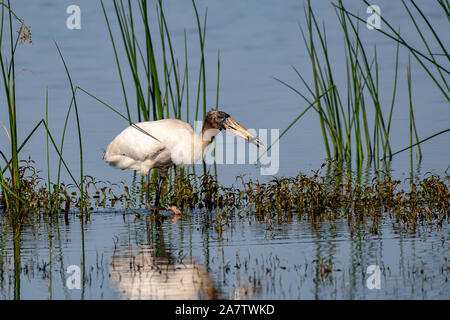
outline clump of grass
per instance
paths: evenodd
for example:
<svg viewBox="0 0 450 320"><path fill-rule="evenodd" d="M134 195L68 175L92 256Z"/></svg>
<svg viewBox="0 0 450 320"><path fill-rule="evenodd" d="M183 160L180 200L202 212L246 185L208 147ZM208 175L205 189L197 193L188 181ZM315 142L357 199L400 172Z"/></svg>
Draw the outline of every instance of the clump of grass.
<svg viewBox="0 0 450 320"><path fill-rule="evenodd" d="M381 29L377 30L396 42L396 53L393 63L394 67L393 74L394 82L389 109L382 111L382 94L379 87L380 76L376 47L369 48L363 42L360 35L359 22L366 24L366 20L348 11L341 1L334 5L340 27L343 33L343 54L345 58L346 81L344 90L336 81L337 75L333 68L334 58L338 53L329 51L325 26L321 26L308 0L304 9L304 24L299 24L301 34L311 65L312 81L308 83L304 74L293 68L308 92L304 93L280 79L276 79L299 95L309 105L288 127L283 134L311 108L317 113L322 134L324 147L328 158L347 163L356 162L356 169L361 170L364 159L378 167L380 159L389 160L398 153L417 147L421 157L420 144L450 130L446 129L424 139L419 139L414 117L411 89L411 74L409 61L407 70L408 90L410 106L410 145L394 153L391 149L391 139L390 132L397 93L399 54L400 46L406 47L423 68L448 101L449 88L445 77L450 72L441 61L449 62L450 58L440 38L427 17L413 0L408 6L405 1L401 2L406 11L426 49L424 52L412 47L388 21L381 17L384 24L389 28L389 33ZM424 32L418 25L419 18L413 15L411 7L413 7L432 36L432 40L424 36ZM433 39L438 45L438 51L432 52L430 48ZM448 16L448 9L443 2L439 3ZM369 6L368 1L362 0L365 5Z"/></svg>
<svg viewBox="0 0 450 320"><path fill-rule="evenodd" d="M312 70L312 83L308 83L303 75L294 67L292 67L309 93L305 95L290 85L278 79L277 80L290 88L309 104L313 103L312 107L318 115L325 148L328 158L340 161L349 161L356 160L357 167L361 168L364 158L371 160L384 156L391 156L391 151L389 137L389 130L396 92L396 85L393 90L393 96L388 118L383 114L380 101L381 97L378 86L378 64L376 52L374 50L372 60L368 51L362 43L359 33L359 26L354 24L344 13L337 12L338 21L343 31L344 50L346 65L347 81L345 90L339 87L336 81L337 77L333 68L333 58L337 54L329 52L325 27L321 27L311 6L310 0L304 8L305 26L299 25L303 41L309 57ZM369 108L373 108L375 116L372 127L368 118ZM395 73L395 83L397 82L398 48L397 48Z"/></svg>
<svg viewBox="0 0 450 320"><path fill-rule="evenodd" d="M9 217L20 224L24 214L35 209L36 205L35 201L40 202L42 190L36 193L33 182L24 178L25 172L31 168L27 162L24 166L20 166L19 153L39 127L43 127L46 133L48 180L46 193L49 201L45 205L45 211L54 212L60 208L54 202L59 193L59 176L62 164L70 175L74 183L79 190L83 190L84 179L80 124L79 123L78 110L75 97L75 92L69 72L62 55L57 45L56 46L60 55L67 73L73 94L72 101L69 107L67 117L69 116L72 104L74 102L77 119L77 124L80 147L80 182L76 181L62 156L67 119L65 124L60 147L56 145L55 140L48 128L48 91L47 89L45 105L46 115L45 119L41 119L21 143L18 138L16 93L15 88L16 75L15 54L20 44L32 44L31 27L26 25L13 11L8 0L8 4L0 3L1 10L0 41L1 48L10 48L9 58L4 51L0 52L0 62L4 89L9 118L9 129L4 123L0 121L10 143L11 149L9 156L0 150L0 154L6 164L0 167L1 203L8 213ZM51 190L49 150L50 146L55 149L59 157L58 181L55 185L55 193ZM81 192L80 203L80 214L82 215L86 206L83 203L83 192ZM14 39L15 25L19 21L17 35Z"/></svg>
<svg viewBox="0 0 450 320"><path fill-rule="evenodd" d="M374 30L382 34L396 43L397 47L395 82L397 81L398 49L400 45L408 50L407 80L408 82L408 92L410 107L410 145L396 152L388 154L390 157L407 150L417 147L420 157L423 157L420 148L420 144L442 134L449 132L450 128L442 130L426 138L419 141L412 108L411 91L411 83L410 56L413 56L418 63L435 86L439 89L446 101L450 102L450 89L446 79L450 73L448 66L450 61L450 57L442 40L442 35L439 35L430 18L426 16L423 10L418 6L414 0L408 1L401 0L401 3L410 21L414 27L417 36L423 44L423 49L416 48L411 43L401 36L400 31L394 28L392 22L386 20L383 15L379 16L382 22L387 28L387 32L384 28L375 28ZM352 19L358 22L366 23L364 19L346 9L341 0L337 5L333 3L333 6L352 23ZM449 5L442 0L438 0L437 3L441 7L443 15L448 19L449 15ZM414 134L416 138L416 143L412 142L412 128L414 128ZM370 4L365 0L360 1L369 7ZM388 133L392 111L392 106L389 118ZM425 36L426 32L430 36ZM392 102L394 105L394 96Z"/></svg>
<svg viewBox="0 0 450 320"><path fill-rule="evenodd" d="M1 19L0 46L6 49L9 44L9 59L5 57L3 51L0 54L0 60L2 76L2 81L8 110L9 122L9 132L4 123L2 124L10 142L11 150L11 162L2 151L1 154L7 165L10 175L10 184L6 184L3 170L0 170L0 182L7 206L10 208L13 215L19 217L20 213L20 209L23 205L21 194L21 187L18 151L19 147L17 133L17 111L15 83L16 76L14 55L19 44L27 41L31 41L31 33L29 28L24 23L10 8L10 3L8 0L8 4L1 3ZM17 20L20 24L19 30L15 40L13 35L14 31L13 25ZM5 36L9 38L4 40L4 28L6 23L9 32Z"/></svg>
<svg viewBox="0 0 450 320"><path fill-rule="evenodd" d="M414 27L416 34L423 44L424 48L420 49L415 47L401 35L383 15L379 16L382 22L388 28L386 32L383 27L375 30L394 41L399 45L404 46L420 65L443 95L450 102L449 88L446 78L450 72L445 63L450 62L450 57L441 38L436 29L432 24L430 18L425 15L422 9L418 6L414 0L406 1L402 0L401 3L406 13ZM340 0L338 5L333 4L336 8L345 14L349 18L351 17L358 21L365 23L365 20L347 10ZM443 15L448 19L449 15L449 6L448 1L438 0L437 3L441 7ZM369 7L370 4L365 0L360 1ZM428 37L424 36L427 31L430 36ZM437 46L432 46L434 41ZM433 73L434 68L437 74ZM422 23L420 27L418 23Z"/></svg>
<svg viewBox="0 0 450 320"><path fill-rule="evenodd" d="M319 169L311 175L299 174L295 177L276 178L264 184L251 180L238 179L235 186L221 186L215 177L207 173L199 177L194 174L176 175L166 191L166 202L175 205L184 213L196 210L216 211L218 231L222 230L234 218L236 213L253 218L273 229L274 224L289 222L295 217L315 223L323 221L334 221L338 219L347 219L351 234L356 223L370 224L370 232L377 233L378 223L387 217L404 226L409 232L414 232L419 224L434 223L439 226L449 218L450 208L448 200L450 179L432 175L420 179L404 181L394 180L388 172L377 171L372 180L364 183L339 167L328 174L322 174ZM39 214L48 214L52 203L58 203L59 213L67 216L70 212L79 210L79 206L85 206L87 211L109 209L133 210L143 206L142 184L135 187L96 180L92 177L86 177L84 183L86 185L83 204L78 187L73 184L60 184L58 193L49 193L45 182L33 168L31 160L22 165L20 173L22 184L22 194L27 198L29 210ZM0 206L6 208L4 196L0 200ZM405 185L408 189L399 187Z"/></svg>

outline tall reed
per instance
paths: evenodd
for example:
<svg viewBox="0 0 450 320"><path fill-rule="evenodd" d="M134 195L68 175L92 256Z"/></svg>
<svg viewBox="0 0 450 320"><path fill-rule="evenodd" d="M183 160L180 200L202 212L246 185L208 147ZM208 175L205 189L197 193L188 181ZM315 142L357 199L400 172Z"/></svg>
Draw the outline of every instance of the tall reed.
<svg viewBox="0 0 450 320"><path fill-rule="evenodd" d="M422 9L418 6L414 0L406 2L402 0L401 3L416 31L418 36L426 49L424 50L418 49L405 39L401 35L383 15L379 16L385 26L390 30L386 31L381 28L375 30L393 40L399 44L405 47L421 66L443 95L450 102L450 90L446 78L450 73L447 63L450 62L450 57L442 40L436 29L432 25L429 18L427 18ZM337 9L343 12L348 16L365 23L365 21L357 15L348 11L340 0L339 5L334 5ZM442 12L449 20L449 6L447 1L445 5L443 1L436 1L442 7ZM436 44L436 49L431 50L433 40ZM428 32L433 37L426 37L424 32ZM369 6L369 3L365 0L361 0L365 5ZM437 74L434 74L430 66L436 70ZM419 20L422 20L422 27L419 27ZM413 9L416 13L416 15L413 14ZM442 62L437 59L441 58Z"/></svg>
<svg viewBox="0 0 450 320"><path fill-rule="evenodd" d="M57 46L67 73L72 90L72 100L75 104L75 109L77 117L77 124L80 146L80 161L81 169L79 183L73 176L71 171L62 157L62 153L64 138L64 131L60 148L56 145L55 140L48 127L48 90L46 91L45 112L45 117L39 121L20 144L18 137L18 129L17 108L15 90L15 53L19 46L26 43L32 43L30 27L25 25L23 20L18 17L11 8L8 0L8 4L0 3L2 12L0 30L0 42L1 48L9 48L10 56L6 55L4 50L0 50L0 63L2 74L2 82L8 109L9 128L0 120L2 126L9 141L11 150L9 156L0 149L0 154L5 162L4 166L0 165L0 183L2 194L2 200L10 217L19 224L25 211L33 211L33 208L23 194L31 191L22 185L25 168L20 168L19 153L39 128L43 127L46 132L47 162L48 175L47 180L49 203L60 203L56 199L59 195L59 176L61 165L67 170L75 185L79 189L81 196L79 205L81 214L85 205L83 199L83 165L81 139L81 133L75 96L75 91L67 67L60 51ZM53 193L51 190L49 148L49 141L59 157L58 182ZM58 206L49 205L47 214L59 210ZM19 24L17 38L13 37L17 21ZM72 102L68 109L68 118Z"/></svg>
<svg viewBox="0 0 450 320"><path fill-rule="evenodd" d="M414 28L417 37L423 45L423 49L419 49L406 39L394 28L393 23L388 20L382 15L380 17L382 24L388 28L373 29L395 42L399 46L406 48L409 53L423 69L431 81L438 89L447 102L450 102L450 89L447 80L450 73L449 65L450 57L443 40L437 29L432 24L430 18L426 16L423 10L417 4L414 0L407 1L401 0L403 8ZM410 111L411 124L414 124L414 128L416 139L416 143L412 143L412 138L409 146L391 154L392 156L417 146L421 157L420 144L444 133L450 132L450 128L442 130L418 142L417 132L413 118L412 107ZM340 0L338 5L334 4L335 8L345 14L349 20L352 18L357 21L365 23L364 19L346 9ZM437 3L442 10L442 14L450 21L450 7L448 1L438 0ZM408 89L410 92L410 63L408 62L407 78L408 80ZM370 4L365 0L360 1L369 7Z"/></svg>
<svg viewBox="0 0 450 320"><path fill-rule="evenodd" d="M337 53L330 54L325 26L321 27L308 0L304 8L305 26L299 25L302 38L310 61L312 76L312 82L308 83L305 76L294 67L293 69L307 90L308 94L304 94L282 80L276 79L291 89L309 104L313 102L313 108L318 115L325 149L328 157L340 161L355 161L358 168L362 166L363 161L366 157L369 162L374 159L378 159L380 155L386 156L391 154L389 135L390 122L394 103L390 107L389 117L385 118L380 103L381 99L378 84L378 63L375 49L371 58L360 38L359 26L348 19L345 14L337 12L337 16L344 36L344 43L343 54L345 54L346 88L340 87L336 81L337 77L333 68L332 59ZM368 115L368 108L372 108L375 116L371 127ZM395 84L397 80L398 51L397 49L395 69ZM392 102L395 100L396 88L394 85Z"/></svg>
<svg viewBox="0 0 450 320"><path fill-rule="evenodd" d="M1 8L0 45L1 49L9 47L9 59L0 49L0 62L3 86L8 111L9 131L3 123L2 124L10 143L10 151L11 161L8 161L6 155L0 151L2 156L6 163L6 168L10 172L11 180L11 184L7 185L3 170L0 170L0 183L2 187L2 193L10 213L16 216L20 213L21 199L19 163L19 148L18 144L17 113L15 82L16 78L15 67L15 53L19 43L31 42L31 33L29 28L10 8L10 1L6 4L0 2ZM13 34L15 33L14 26L17 20L19 22L18 35L14 38Z"/></svg>
<svg viewBox="0 0 450 320"><path fill-rule="evenodd" d="M410 64L408 63L407 74L410 109L410 146L396 152L391 151L390 132L397 91L399 56L399 47L403 45L425 70L447 100L449 91L446 79L449 72L441 60L450 61L445 47L428 19L413 0L408 6L405 1L401 1L427 52L422 52L414 48L404 40L399 31L395 30L390 23L381 17L382 21L387 25L391 33L386 32L381 29L375 29L396 41L396 47L391 104L388 109L381 107L382 96L379 86L380 75L376 47L370 48L362 41L359 28L359 22L366 23L363 19L345 9L341 0L333 5L343 33L346 77L345 88L340 87L336 81L337 77L332 65L336 52L329 51L325 26L320 26L309 0L304 7L305 22L303 26L299 24L301 34L311 66L312 81L308 83L305 76L294 67L292 67L307 90L305 94L283 81L276 79L296 93L309 104L313 102L313 108L318 115L325 149L328 157L339 161L356 162L357 169L361 168L364 158L370 163L374 160L377 166L380 159L391 159L394 155L417 146L421 158L420 144L438 135L450 131L450 129L443 130L423 140L419 140L412 105ZM413 14L410 6L414 7L432 35L440 51L433 52L430 39L426 38L418 25L417 18ZM297 117L286 130L290 128L298 119ZM446 10L445 4L441 2L441 7ZM430 65L435 68L435 73L430 69ZM361 0L364 4L369 5L367 1ZM307 111L309 107L299 116L300 117ZM413 144L412 136L416 136ZM373 114L373 120L368 116ZM318 99L324 93L323 97Z"/></svg>
<svg viewBox="0 0 450 320"><path fill-rule="evenodd" d="M158 0L154 14L152 14L146 0L135 1L115 0L113 4L113 14L108 14L103 1L100 1L111 41L124 99L129 124L136 122L172 118L181 119L189 122L191 111L195 114L194 120L197 121L205 117L207 110L207 88L204 51L205 47L207 14L207 9L202 20L196 5L192 0L200 51L197 58L199 62L199 69L197 75L197 85L192 87L189 78L192 74L189 70L189 62L194 59L188 57L188 41L185 29L184 34L184 61L179 61L166 17L162 0ZM135 96L137 121L133 121L133 114L130 101L131 92L127 92L125 84L126 76L119 60L121 48L125 54L128 69L132 79L133 87L132 91ZM117 24L122 46L119 46L112 28L112 20ZM216 107L217 109L220 71L220 56L218 55L217 88ZM144 29L143 36L137 35L137 30ZM189 100L194 96L196 98L194 104ZM206 166L203 161L203 168L206 173ZM185 171L179 168L181 175ZM154 180L156 172L152 173ZM189 109L194 106L194 110Z"/></svg>
<svg viewBox="0 0 450 320"><path fill-rule="evenodd" d="M127 62L134 86L133 90L136 96L137 114L137 121L158 120L164 118L175 118L189 120L189 108L190 104L189 97L188 56L188 43L185 32L184 45L185 66L180 68L180 62L175 51L163 7L163 2L159 0L155 12L157 30L152 30L152 21L146 0L137 1L138 11L135 4L130 1L117 0L112 3L114 12ZM205 45L207 10L202 23L194 0L193 5L200 47L200 68L198 74L197 96L195 106L196 121L198 119L200 108L204 116L206 112L206 82L204 49ZM130 108L129 95L126 90L124 74L119 59L119 48L115 39L108 14L102 0L101 4L113 49L127 113L131 124L132 113ZM139 28L143 28L144 36L139 37L136 33ZM161 61L156 60L160 55ZM185 114L181 111L185 109Z"/></svg>

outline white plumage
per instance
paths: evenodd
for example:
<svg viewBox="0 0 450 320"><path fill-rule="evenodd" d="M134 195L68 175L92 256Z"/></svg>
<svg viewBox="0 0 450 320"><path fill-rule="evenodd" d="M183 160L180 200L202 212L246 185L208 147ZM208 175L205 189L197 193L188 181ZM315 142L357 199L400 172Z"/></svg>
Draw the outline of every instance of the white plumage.
<svg viewBox="0 0 450 320"><path fill-rule="evenodd" d="M132 126L129 127L124 130L110 142L105 151L103 159L111 165L123 169L130 169L135 170L143 175L147 175L152 168L159 168L165 174L171 165L182 166L190 166L201 159L206 148L202 149L202 136L195 133L191 125L183 121L175 119L163 119L165 120L152 121L137 123L136 125L152 136L149 136ZM158 140L151 137L156 137Z"/></svg>

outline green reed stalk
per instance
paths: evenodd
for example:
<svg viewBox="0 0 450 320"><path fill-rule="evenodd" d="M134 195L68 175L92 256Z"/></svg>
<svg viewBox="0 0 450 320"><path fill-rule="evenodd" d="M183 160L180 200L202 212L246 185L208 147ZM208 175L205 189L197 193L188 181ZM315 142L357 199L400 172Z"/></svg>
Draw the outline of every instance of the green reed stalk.
<svg viewBox="0 0 450 320"><path fill-rule="evenodd" d="M198 79L198 84L196 106L195 121L199 120L198 119L199 108L200 96L201 90L203 94L202 96L203 98L203 118L207 117L206 116L206 86L205 63L205 58L204 54L205 40L206 31L207 15L207 9L206 7L203 25L203 31L202 29L200 20L197 8L194 0L192 2L194 8L197 25L197 28L199 39L201 55L200 68ZM204 160L202 160L203 172L206 173L206 164Z"/></svg>
<svg viewBox="0 0 450 320"><path fill-rule="evenodd" d="M65 69L70 85L72 93L76 118L78 138L79 145L80 165L80 216L82 217L84 213L84 184L83 163L83 150L82 143L81 128L79 119L78 106L77 107L76 93L72 81L69 71L63 56L59 47L55 41L55 44Z"/></svg>
<svg viewBox="0 0 450 320"><path fill-rule="evenodd" d="M409 100L410 118L410 145L413 145L413 131L416 138L416 141L418 144L419 140L414 115L412 99L412 90L411 71L411 67L410 56L408 56L407 73L408 95ZM420 159L422 159L422 154L420 144L417 145ZM411 148L411 152L412 154L412 150Z"/></svg>
<svg viewBox="0 0 450 320"><path fill-rule="evenodd" d="M346 10L336 10L337 17L344 35L344 47L346 78L345 96L336 83L331 59L337 53L330 54L327 43L327 37L325 26L320 26L311 6L311 2L307 1L304 11L305 19L305 27L299 24L300 31L310 62L312 74L312 83L308 83L300 72L294 66L293 68L311 97L317 97L323 94L323 99L313 99L314 103L311 107L318 115L322 133L324 146L328 157L340 161L352 162L355 158L357 169L361 167L365 157L370 162L374 159L378 161L380 155L386 157L392 156L389 135L397 87L397 81L399 54L398 45L395 60L394 85L388 119L386 121L381 108L379 81L380 75L376 47L374 47L373 54L369 55L360 37L359 24L352 21ZM311 100L287 83L274 78L295 92L309 104ZM369 105L374 111L373 127L369 125L368 117ZM340 0L339 5L343 7Z"/></svg>
<svg viewBox="0 0 450 320"><path fill-rule="evenodd" d="M435 54L432 52L428 43L416 22L416 20L412 14L409 8L403 0L402 3L410 18L414 25L417 32L426 48L428 54L436 65L437 63L435 58ZM444 46L439 38L436 33L434 29L426 17L420 9L415 3L414 1L410 1L415 7L426 23L429 29L434 36L442 50L442 51L448 58L448 54ZM450 91L449 87L445 78L440 68L436 68L437 71L447 91Z"/></svg>
<svg viewBox="0 0 450 320"><path fill-rule="evenodd" d="M438 3L442 8L446 15L449 22L450 22L450 4L448 0L437 0Z"/></svg>
<svg viewBox="0 0 450 320"><path fill-rule="evenodd" d="M75 186L81 191L80 187L77 182L63 158L59 148L58 148L52 135L45 120L46 119L41 119L38 123L32 130L18 149L18 154L28 141L34 134L41 124L45 126L44 127L52 145L59 157L60 162L64 167L69 174ZM12 160L7 161L5 157L5 162L7 162L7 167L0 171L0 178L2 178L5 171L10 168ZM14 196L14 197L22 202L27 203L16 194L10 192L13 191L8 188L7 191ZM7 187L5 184L4 186L6 189ZM58 179L58 185L59 183L59 177ZM61 149L62 151L62 146Z"/></svg>
<svg viewBox="0 0 450 320"><path fill-rule="evenodd" d="M445 67L440 63L437 62L434 56L438 55L446 58L446 61L450 61L450 57L442 43L438 34L421 10L413 0L410 0L423 20L436 41L439 45L442 51L433 53L430 56L428 51L427 53L422 52L415 48L406 41L383 16L379 17L386 26L387 26L391 33L386 32L382 29L373 29L400 44L408 49L408 50L426 72L430 78L439 89L445 98L450 102L450 94L445 77L441 76L441 83L427 66L426 63L431 63L438 71L438 73L447 75L450 74L449 69ZM332 4L338 9L359 21L365 23L365 20L357 15L352 13L345 9L345 8L340 1L338 5ZM422 36L422 31L417 26L416 28L422 41L426 43L426 47L429 48L429 40ZM414 25L416 25L416 20L412 15L411 11L406 6L405 2L402 2ZM440 4L448 19L448 11L445 5ZM369 7L369 3L365 0L361 1Z"/></svg>
<svg viewBox="0 0 450 320"><path fill-rule="evenodd" d="M394 156L396 155L412 148L435 137L445 133L450 132L450 128L438 132L426 138L421 140L416 143L404 148L400 149L400 150L393 153L392 156Z"/></svg>
<svg viewBox="0 0 450 320"><path fill-rule="evenodd" d="M119 74L122 91L126 108L129 121L131 124L131 116L127 97L123 78L119 60L116 47L112 33L108 17L107 16L105 8L102 0L100 1L107 26L112 45L114 53L116 63L118 72Z"/></svg>
<svg viewBox="0 0 450 320"><path fill-rule="evenodd" d="M139 14L134 14L135 3L129 0L114 0L113 5L114 19L118 27L130 73L132 77L136 93L137 113L138 121L156 120L166 118L184 119L189 123L190 105L190 95L188 61L188 44L186 30L184 30L184 67L181 67L174 48L174 44L170 32L169 24L166 18L162 0L158 0L155 13L157 30L152 29L151 25L152 19L149 15L148 1L142 0L137 2ZM201 105L204 117L206 113L206 79L204 50L206 33L207 9L202 23L194 0L193 5L200 46L200 65L197 88L197 100L195 104L195 120L199 120L199 112ZM102 9L113 48L128 115L129 123L133 123L129 109L129 101L124 84L125 78L119 60L120 53L112 29L112 22L102 1L100 1ZM136 32L138 25L144 28L144 35L140 36ZM161 53L161 60L156 62L157 53ZM157 31L158 36L154 37L153 31ZM152 175L156 174L155 170Z"/></svg>
<svg viewBox="0 0 450 320"><path fill-rule="evenodd" d="M18 223L17 225L13 225L13 241L14 263L14 300L20 300L20 292L21 284L20 286L21 274L21 237L20 226Z"/></svg>
<svg viewBox="0 0 450 320"><path fill-rule="evenodd" d="M311 22L311 18L313 14L310 4L308 1L308 13L305 7L305 16L308 30L309 38L309 47L308 42L304 36L305 47L310 49L308 51L310 59L313 75L314 83L314 87L316 94L319 90L318 85L319 78L316 65L316 59L314 42L313 33L313 25ZM320 101L317 104L317 111L318 109L320 123L326 151L329 158L331 158L330 148L328 142L328 137L326 132L324 114ZM333 135L331 135L331 139L333 139ZM302 34L303 37L303 32L301 28ZM310 89L310 95L312 92Z"/></svg>
<svg viewBox="0 0 450 320"><path fill-rule="evenodd" d="M51 190L50 171L50 164L49 145L49 136L47 131L46 133L46 141L47 161L47 177L48 193L48 197L49 203L51 200L51 196L52 192ZM48 86L46 89L46 98L45 117L46 117L45 120L48 126Z"/></svg>
<svg viewBox="0 0 450 320"><path fill-rule="evenodd" d="M399 54L399 43L397 43L396 48L396 57L395 66L394 83L392 99L391 105L389 113L387 129L388 134L389 134L391 125L393 110L395 101L397 85L398 69L398 64L399 58L398 60Z"/></svg>
<svg viewBox="0 0 450 320"><path fill-rule="evenodd" d="M8 20L9 40L8 38L11 56L9 62L7 56L6 58L0 50L0 63L3 83L8 111L9 125L9 136L11 148L11 160L10 165L7 161L7 166L10 170L11 178L11 188L7 188L3 173L0 179L2 186L2 191L6 199L11 190L13 197L17 201L11 201L12 197L6 202L8 206L8 212L18 219L20 214L20 203L16 199L20 199L21 191L21 187L19 169L18 148L17 123L17 110L15 90L15 53L24 24L23 20L19 19L15 13L11 10L9 0L7 5L1 2L2 8L1 30L0 41L0 47L3 47L3 34L5 21L4 8L8 9ZM20 23L19 33L14 41L13 36L13 15Z"/></svg>
<svg viewBox="0 0 450 320"><path fill-rule="evenodd" d="M215 106L217 111L219 108L219 97L220 77L220 50L218 51L217 62L217 77L216 96L216 104ZM216 140L214 140L214 148L213 152L214 162L214 173L217 180L217 174L216 155Z"/></svg>

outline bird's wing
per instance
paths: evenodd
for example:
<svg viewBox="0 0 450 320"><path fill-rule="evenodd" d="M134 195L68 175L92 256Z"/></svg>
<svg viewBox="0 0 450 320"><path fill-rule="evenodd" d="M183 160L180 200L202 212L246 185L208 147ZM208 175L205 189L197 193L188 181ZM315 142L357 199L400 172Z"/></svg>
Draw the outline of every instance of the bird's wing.
<svg viewBox="0 0 450 320"><path fill-rule="evenodd" d="M183 121L175 119L166 119L158 121L158 133L155 133L156 137L161 140L164 146L170 153L172 163L178 166L191 166L202 157L201 136L194 133L194 130L191 125Z"/></svg>
<svg viewBox="0 0 450 320"><path fill-rule="evenodd" d="M165 119L165 120L142 122L135 124L159 140L156 140L137 129L131 126L127 128L114 138L106 148L103 159L112 165L123 169L128 168L141 171L142 174L148 167L153 167L159 163L160 166L165 164L160 162L171 162L178 165L182 162L178 157L171 159L171 154L180 154L180 152L186 152L186 147L194 135L193 128L188 123L175 119ZM145 168L142 166L145 161Z"/></svg>

